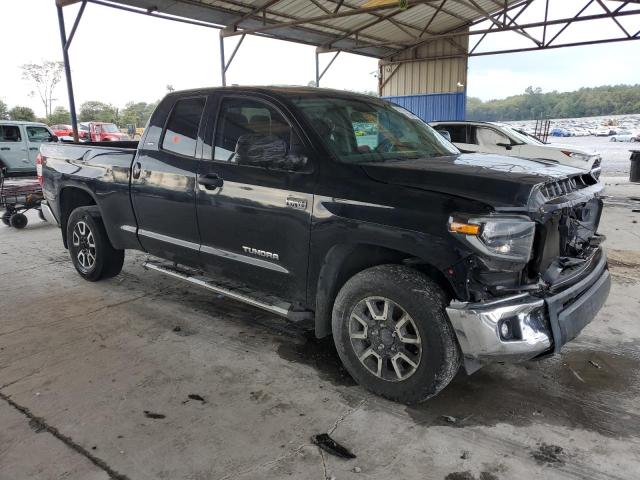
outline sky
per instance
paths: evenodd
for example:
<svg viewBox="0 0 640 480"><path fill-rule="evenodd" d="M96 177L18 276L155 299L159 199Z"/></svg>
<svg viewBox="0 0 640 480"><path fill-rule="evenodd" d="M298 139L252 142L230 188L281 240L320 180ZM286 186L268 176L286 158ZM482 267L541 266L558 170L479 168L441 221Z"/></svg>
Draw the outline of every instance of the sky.
<svg viewBox="0 0 640 480"><path fill-rule="evenodd" d="M94 4L88 4L70 50L70 59L77 105L88 100L97 100L121 107L130 101L154 101L165 95L167 84L179 89L220 85L219 31L120 11ZM467 93L485 100L522 93L528 85L546 90L570 91L585 86L628 83L640 83L640 41L470 58ZM37 96L29 95L35 88L22 78L20 64L62 59L61 48L54 0L0 0L2 12L2 39L14 39L12 49L5 42L0 67L0 99L10 106L27 105L39 115L44 115L44 108ZM227 73L227 84L254 85L281 84L306 85L315 77L314 47L270 39L247 36ZM342 52L320 83L324 87L364 91L377 90L377 60ZM571 27L570 38L578 40L588 35L597 37L612 33L616 27L608 20L596 28L597 32ZM581 0L552 0L553 7L569 14L581 6ZM68 106L64 78L56 89L54 105ZM68 31L78 6L65 7ZM497 38L484 47L504 47L505 38ZM227 39L227 53L232 51L237 38ZM320 62L327 62L331 56L324 53ZM528 42L518 36L512 42ZM531 18L539 13L532 7Z"/></svg>

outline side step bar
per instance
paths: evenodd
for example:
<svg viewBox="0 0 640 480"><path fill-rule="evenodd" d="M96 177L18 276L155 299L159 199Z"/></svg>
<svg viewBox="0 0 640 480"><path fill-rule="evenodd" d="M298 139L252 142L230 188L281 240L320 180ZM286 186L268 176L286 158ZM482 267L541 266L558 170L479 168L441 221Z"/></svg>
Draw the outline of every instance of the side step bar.
<svg viewBox="0 0 640 480"><path fill-rule="evenodd" d="M279 299L250 290L245 287L239 285L225 284L216 284L214 280L203 275L202 272L170 262L149 259L143 263L143 268L154 270L172 277L194 284L230 298L286 318L292 321L299 321L313 319L313 313L309 311L299 310L294 310L293 305L289 303L280 301Z"/></svg>

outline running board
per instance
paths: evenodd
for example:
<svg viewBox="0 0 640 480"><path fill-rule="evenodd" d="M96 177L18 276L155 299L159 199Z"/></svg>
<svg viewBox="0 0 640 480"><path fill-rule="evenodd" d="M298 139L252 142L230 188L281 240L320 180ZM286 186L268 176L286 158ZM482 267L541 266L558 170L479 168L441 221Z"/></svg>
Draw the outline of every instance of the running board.
<svg viewBox="0 0 640 480"><path fill-rule="evenodd" d="M282 316L292 321L299 321L313 319L313 312L302 310L294 310L292 304L282 301L278 299L247 288L240 285L234 285L230 283L221 284L216 282L212 279L205 276L200 271L196 270L170 262L155 260L148 260L143 263L143 268L154 270L167 275L199 286L215 292L222 295L280 316Z"/></svg>

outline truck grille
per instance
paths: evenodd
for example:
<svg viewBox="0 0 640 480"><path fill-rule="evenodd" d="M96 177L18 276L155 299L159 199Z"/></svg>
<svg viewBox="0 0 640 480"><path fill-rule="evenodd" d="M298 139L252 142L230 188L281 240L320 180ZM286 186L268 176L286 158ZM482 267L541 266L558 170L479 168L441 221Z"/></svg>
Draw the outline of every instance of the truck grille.
<svg viewBox="0 0 640 480"><path fill-rule="evenodd" d="M580 176L571 177L566 179L550 182L544 185L541 190L546 199L549 200L568 194L591 185L596 181L588 179L593 178L587 175L578 175Z"/></svg>

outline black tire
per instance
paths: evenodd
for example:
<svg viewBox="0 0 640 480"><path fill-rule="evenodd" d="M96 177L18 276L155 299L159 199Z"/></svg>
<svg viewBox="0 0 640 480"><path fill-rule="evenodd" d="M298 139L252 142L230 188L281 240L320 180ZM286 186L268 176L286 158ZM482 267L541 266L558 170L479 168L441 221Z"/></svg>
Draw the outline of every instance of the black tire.
<svg viewBox="0 0 640 480"><path fill-rule="evenodd" d="M14 213L10 218L10 226L17 229L21 229L25 228L28 222L27 216L21 213Z"/></svg>
<svg viewBox="0 0 640 480"><path fill-rule="evenodd" d="M6 225L6 226L10 226L10 218L12 214L10 211L5 211L2 216L2 223Z"/></svg>
<svg viewBox="0 0 640 480"><path fill-rule="evenodd" d="M113 277L121 272L124 260L124 251L113 248L107 235L96 206L75 208L68 219L66 232L69 251L74 266L78 272L85 280L96 281Z"/></svg>
<svg viewBox="0 0 640 480"><path fill-rule="evenodd" d="M437 394L454 378L460 367L460 354L453 330L445 310L447 298L444 292L434 281L417 271L401 265L380 265L360 272L347 281L338 294L334 303L332 323L334 341L340 357L346 369L359 384L377 394L392 400L407 404L414 404L425 400ZM382 361L390 372L398 371L390 368L395 365L388 357L411 346L401 343L399 332L375 326L387 323L378 323L370 318L366 319L371 329L370 335L367 329L363 330L372 340L352 340L350 334L352 313L369 297L383 297L409 315L412 320L413 337L419 339L421 352L412 373L403 379L383 378L368 369L360 360L356 350L383 349L382 356L387 355L386 359ZM390 345L381 345L383 333L387 334L384 341L397 342ZM379 360L374 357L375 367L379 373ZM393 332L393 339L389 339L389 332ZM360 346L359 342L364 342L364 347ZM405 339L410 335L404 334Z"/></svg>

